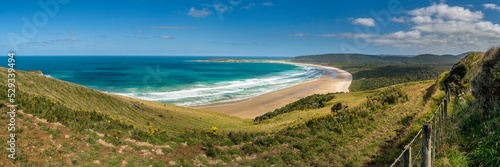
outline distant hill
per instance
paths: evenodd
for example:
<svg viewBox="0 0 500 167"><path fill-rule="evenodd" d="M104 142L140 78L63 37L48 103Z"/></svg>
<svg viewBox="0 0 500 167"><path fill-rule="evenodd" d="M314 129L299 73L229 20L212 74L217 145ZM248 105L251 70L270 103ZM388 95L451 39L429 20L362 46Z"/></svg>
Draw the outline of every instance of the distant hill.
<svg viewBox="0 0 500 167"><path fill-rule="evenodd" d="M412 56L392 55L377 55L355 54L327 54L300 56L290 59L293 62L318 64L328 66L334 66L347 71L352 74L353 78L351 86L349 87L350 91L357 91L370 90L388 86L401 83L435 79L442 73L447 71L458 61L471 53L469 52L457 55L446 55L424 54L411 57Z"/></svg>
<svg viewBox="0 0 500 167"><path fill-rule="evenodd" d="M333 63L337 63L341 64L346 63L392 63L415 64L443 65L453 65L470 53L468 51L467 53L456 55L445 55L423 54L412 57L402 56L397 55L391 56L386 56L359 54L349 54L345 53L335 54L306 55L302 56L298 56L291 59L291 61L298 62L312 62Z"/></svg>

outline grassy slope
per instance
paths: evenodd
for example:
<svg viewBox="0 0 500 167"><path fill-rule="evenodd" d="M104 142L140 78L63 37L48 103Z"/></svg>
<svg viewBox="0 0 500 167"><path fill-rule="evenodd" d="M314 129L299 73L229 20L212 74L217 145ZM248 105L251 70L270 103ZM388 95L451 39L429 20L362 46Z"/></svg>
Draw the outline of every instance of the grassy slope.
<svg viewBox="0 0 500 167"><path fill-rule="evenodd" d="M159 128L174 131L182 131L186 129L208 129L214 125L223 131L281 131L286 128L311 120L329 115L333 104L340 102L350 107L354 107L364 102L366 96L382 91L378 90L351 93L347 94L337 94L335 99L329 102L327 107L319 109L304 111L295 111L255 124L249 119L241 119L219 114L180 107L154 102L140 100L98 92L81 86L31 73L18 72L16 77L19 90L23 91L30 96L44 96L75 110L90 111L97 111L118 117L139 128L147 130L146 121ZM74 132L67 127L33 121L30 116L20 116L20 122L27 122L26 125L20 125L23 130L20 134L25 137L18 139L24 141L20 148L21 156L24 152L25 159L23 164L51 164L44 160L48 157L54 157L61 164L86 164L90 166L94 163L82 163L97 161L104 164L115 165L128 158L133 159L126 163L135 164L150 164L160 166L172 161L177 164L187 163L192 164L203 164L207 165L222 161L216 158L207 158L199 142L192 142L187 146L174 142L166 143L173 149L164 149L163 152L169 152L173 154L159 154L152 151L147 151L148 155L142 150L153 150L158 146L142 146L132 142L124 142L119 145L97 148L103 144L95 141L107 141L107 135L99 136L91 131ZM397 105L386 110L392 112L385 112L376 116L380 121L370 127L370 131L361 137L349 135L343 135L339 140L344 141L335 154L334 159L339 158L338 164L351 162L358 165L368 163L380 152L384 152L384 148L387 140L399 136L394 132L404 127L399 120L406 115L421 111L417 105L424 102L419 98L433 82L411 83L402 88L411 95L412 103ZM0 80L6 80L6 68L0 68ZM123 147L129 147L134 148L124 153L116 153ZM251 155L247 162L244 158L241 163L252 163ZM40 143L38 139L45 142L56 141L51 144ZM203 141L205 137L198 135L198 141ZM155 158L153 160L144 160L139 157ZM227 163L237 163L233 160L226 159ZM48 152L45 148L56 147ZM27 158L36 155L39 159ZM1 163L10 162L2 158ZM69 152L70 156L60 156ZM7 117L1 116L3 122ZM33 126L42 126L41 128L33 128ZM31 143L39 143L35 147ZM48 125L52 128L42 128ZM373 129L383 129L377 132ZM359 134L364 131L354 131ZM109 159L118 159L113 162ZM76 152L81 149L83 153ZM134 107L135 103L140 108ZM51 134L54 139L50 139ZM70 136L80 136L74 138ZM259 159L264 157L258 156Z"/></svg>
<svg viewBox="0 0 500 167"><path fill-rule="evenodd" d="M18 71L16 77L18 89L34 96L44 96L54 100L72 109L86 111L97 111L111 115L128 121L135 126L139 127L146 128L146 122L162 129L167 129L177 131L182 131L186 129L208 129L213 126L215 126L222 130L246 130L250 131L269 130L278 130L293 122L291 118L310 118L314 116L324 115L330 111L328 107L318 110L323 112L309 111L311 112L300 111L294 112L285 116L275 118L255 126L251 119L243 119L222 114L175 106L167 104L137 99L95 91L95 90L71 83L27 72ZM364 92L358 92L351 94L337 94L336 97L332 102L343 102L350 106L355 106L363 101L364 97L378 91L368 91ZM0 80L6 80L6 76L7 72L5 68L0 68ZM141 108L134 107L135 104Z"/></svg>
<svg viewBox="0 0 500 167"><path fill-rule="evenodd" d="M498 166L500 162L500 100L498 95L500 92L498 86L500 82L500 65L499 61L500 53L500 47L490 49L487 53L479 53L470 55L456 64L444 82L449 85L454 94L451 105L451 112L450 123L445 127L446 138L442 152L440 157L437 161L437 166ZM464 68L459 67L466 67L465 74L463 77L459 77ZM455 96L459 94L463 94L460 96Z"/></svg>
<svg viewBox="0 0 500 167"><path fill-rule="evenodd" d="M108 94L92 90L85 87L32 73L17 71L16 77L19 94L26 94L33 97L42 96L53 100L57 103L77 111L96 111L120 118L142 129L146 129L145 121L155 126L175 131L182 131L186 129L208 129L213 126L225 131L260 131L279 130L312 118L330 113L329 108L305 111L295 111L256 125L249 119L240 119L220 114L179 107L161 103L146 101ZM37 117L32 117L28 114L18 114L19 138L19 164L28 165L38 165L43 164L60 166L64 164L92 165L94 161L103 164L116 165L117 161L122 160L126 157L134 160L126 162L132 164L153 164L157 162L140 160L144 150L151 150L155 146L142 146L129 142L123 142L121 146L118 145L100 148L104 144L96 142L100 139L106 143L107 137L98 135L92 131L83 131L75 132L66 126L43 121L37 121ZM151 155L146 157L160 158L164 159L158 164L164 164L169 161L173 160L178 164L179 159L185 159L192 160L192 156L198 156L202 151L199 145L194 144L192 151L182 156L160 155L148 151ZM330 103L343 102L351 106L355 106L362 102L365 96L378 91L358 92L351 94L341 94ZM171 143L173 150L167 149L163 151L183 153L178 143ZM130 147L135 149L128 151L124 154L115 152L123 147ZM6 68L0 68L0 79L6 80ZM3 166L10 163L5 156L0 161ZM2 122L8 121L6 115L1 115ZM55 159L51 162L45 161L48 157ZM115 161L111 161L112 157L119 158ZM143 109L135 108L134 104L139 106ZM6 138L5 134L1 134L1 138ZM69 156L61 156L64 154L69 153ZM78 154L77 150L83 152ZM6 110L5 106L1 109ZM0 148L4 148L3 144ZM54 148L49 150L46 148Z"/></svg>
<svg viewBox="0 0 500 167"><path fill-rule="evenodd" d="M227 142L221 141L214 141L215 145L219 145L220 148L234 148L229 150L224 149L215 157L242 156L242 160L229 164L241 164L253 166L257 164L261 164L265 166L272 165L280 166L286 164L294 166L372 166L375 157L387 153L386 149L393 147L393 143L403 135L399 131L407 128L403 121L409 117L419 117L427 111L427 101L422 98L427 93L428 89L435 82L431 81L425 82L403 84L403 91L409 95L409 101L384 108L377 112L371 113L367 116L357 116L356 112L349 112L341 115L349 115L349 119L339 124L335 125L328 121L331 116L331 112L324 109L314 110L318 115L309 120L305 120L300 124L278 132L270 132L260 136L255 137L245 143L234 146L225 144ZM236 148L242 148L243 155ZM334 129L341 129L340 132ZM391 159L396 157L388 157Z"/></svg>
<svg viewBox="0 0 500 167"><path fill-rule="evenodd" d="M33 96L45 96L72 109L86 111L97 111L111 115L128 121L135 126L146 128L146 122L161 128L181 131L187 128L197 129L200 128L208 128L215 126L225 129L231 129L237 127L244 127L250 124L241 119L220 114L181 107L155 102L136 99L100 92L75 84L31 73L17 71L16 79L18 88L18 91L23 91ZM5 68L0 68L0 80L7 81L6 77L7 72ZM139 106L139 108L133 106L135 105Z"/></svg>

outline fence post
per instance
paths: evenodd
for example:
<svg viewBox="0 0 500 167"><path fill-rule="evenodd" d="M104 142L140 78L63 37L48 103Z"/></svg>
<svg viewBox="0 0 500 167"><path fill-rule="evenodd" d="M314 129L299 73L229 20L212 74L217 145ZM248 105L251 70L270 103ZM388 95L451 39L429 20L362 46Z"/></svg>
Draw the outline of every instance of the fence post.
<svg viewBox="0 0 500 167"><path fill-rule="evenodd" d="M446 120L447 116L448 103L448 99L447 101L446 96L444 100L443 111L443 120Z"/></svg>
<svg viewBox="0 0 500 167"><path fill-rule="evenodd" d="M448 100L450 100L451 96L451 92L449 88L447 88L447 92L446 92Z"/></svg>
<svg viewBox="0 0 500 167"><path fill-rule="evenodd" d="M438 128L440 128L442 126L443 112L442 104L440 104L438 108Z"/></svg>
<svg viewBox="0 0 500 167"><path fill-rule="evenodd" d="M424 167L430 167L432 166L431 155L431 135L432 133L431 129L432 129L430 124L429 123L425 123L422 127L422 136L421 159L422 157L421 166Z"/></svg>
<svg viewBox="0 0 500 167"><path fill-rule="evenodd" d="M403 163L404 161L404 167L412 167L411 149L411 148L409 145L407 150L406 148L406 152L405 150L403 157L404 155Z"/></svg>
<svg viewBox="0 0 500 167"><path fill-rule="evenodd" d="M437 139L438 139L437 136L437 125L435 120L437 119L435 118L434 117L434 122L432 124L433 127L432 132L431 132L434 137L432 139L432 161L435 162L436 152L436 150L438 146Z"/></svg>

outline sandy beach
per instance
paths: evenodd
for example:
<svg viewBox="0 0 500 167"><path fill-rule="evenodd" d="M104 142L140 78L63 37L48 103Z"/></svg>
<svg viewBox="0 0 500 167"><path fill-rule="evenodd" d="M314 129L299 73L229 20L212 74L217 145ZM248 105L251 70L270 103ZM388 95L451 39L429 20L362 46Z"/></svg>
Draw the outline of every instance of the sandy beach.
<svg viewBox="0 0 500 167"><path fill-rule="evenodd" d="M252 98L233 102L223 103L194 107L194 108L221 113L242 118L254 118L269 112L274 111L274 109L282 107L290 103L310 95L317 94L323 94L331 92L349 92L349 87L352 81L352 75L346 71L336 68L310 64L296 63L297 64L316 67L324 70L323 76L313 81L302 83L291 87L268 93ZM279 62L282 63L289 63L287 62Z"/></svg>

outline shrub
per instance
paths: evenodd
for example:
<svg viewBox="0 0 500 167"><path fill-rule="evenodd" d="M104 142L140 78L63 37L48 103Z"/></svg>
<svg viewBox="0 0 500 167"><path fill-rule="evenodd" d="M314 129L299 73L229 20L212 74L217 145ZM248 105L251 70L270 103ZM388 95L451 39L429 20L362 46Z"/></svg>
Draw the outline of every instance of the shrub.
<svg viewBox="0 0 500 167"><path fill-rule="evenodd" d="M204 149L207 156L214 158L222 154L222 151L214 146L213 142L203 142L202 145L203 145L203 149Z"/></svg>
<svg viewBox="0 0 500 167"><path fill-rule="evenodd" d="M242 148L242 149L244 153L249 155L252 154L260 152L260 151L259 147L256 146L252 143L254 142L248 142L244 144Z"/></svg>
<svg viewBox="0 0 500 167"><path fill-rule="evenodd" d="M332 105L331 112L337 112L341 110L343 106L342 105L341 103L339 103L335 104L333 107Z"/></svg>
<svg viewBox="0 0 500 167"><path fill-rule="evenodd" d="M273 112L269 112L263 115L259 116L254 119L254 122L258 122L275 117L282 114L298 110L315 109L324 107L326 103L334 98L334 93L330 93L326 94L317 94L306 97L299 100L295 102L289 104L284 107L277 109L276 108Z"/></svg>

